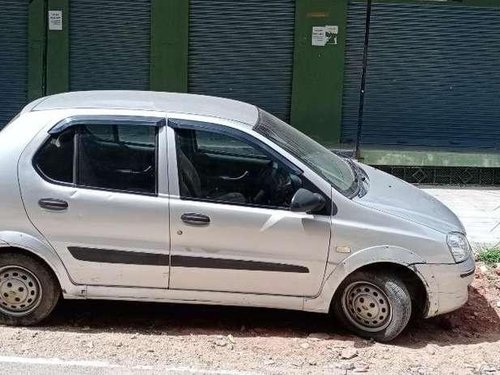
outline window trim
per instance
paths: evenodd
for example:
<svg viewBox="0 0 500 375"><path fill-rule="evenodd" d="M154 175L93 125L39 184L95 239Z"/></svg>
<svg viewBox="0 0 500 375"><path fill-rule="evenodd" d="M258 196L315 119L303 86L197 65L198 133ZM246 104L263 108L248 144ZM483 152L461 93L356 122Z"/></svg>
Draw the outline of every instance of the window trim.
<svg viewBox="0 0 500 375"><path fill-rule="evenodd" d="M68 117L60 121L48 131L48 135L39 146L34 153L31 159L32 166L39 176L47 182L56 185L91 190L112 192L148 196L159 196L159 164L160 128L166 126L166 118L147 116L105 115L99 115L95 116L74 116ZM38 154L52 137L68 129L80 125L107 125L112 126L127 125L150 126L156 128L155 135L155 190L153 193L128 190L94 187L78 184L79 146L79 139L80 131L76 131L73 138L74 145L73 164L73 174L71 183L55 180L46 175L39 167L36 162Z"/></svg>
<svg viewBox="0 0 500 375"><path fill-rule="evenodd" d="M328 213L316 213L313 215L330 216L334 214L334 205L330 197L325 195L314 183L304 176L304 171L300 168L291 162L278 152L255 137L241 130L210 122L183 119L169 118L167 125L175 130L179 129L208 131L230 136L256 147L266 155L280 162L288 168L294 173L301 177L307 184L314 186L315 190L321 194L326 200L325 208ZM256 208L279 210L286 212L291 212L290 207L264 205L247 203L232 202L206 198L188 197L182 197L180 193L180 181L179 183L179 199L185 201L191 201L218 204L222 204L241 207ZM176 154L177 154L177 140L174 141ZM176 162L177 175L179 175L178 163Z"/></svg>
<svg viewBox="0 0 500 375"><path fill-rule="evenodd" d="M50 129L49 128L48 134L55 135L60 133L71 127L81 125L102 125L108 123L116 125L116 121L122 125L145 126L162 127L166 125L166 119L164 118L149 116L144 116L110 115L106 115L90 116L84 115L82 116L70 116L60 121Z"/></svg>
<svg viewBox="0 0 500 375"><path fill-rule="evenodd" d="M168 120L168 126L174 129L199 130L213 132L233 137L243 142L248 143L257 148L264 153L274 158L298 175L303 174L303 170L291 162L282 155L272 148L254 137L240 130L217 124L207 122L191 120L179 119L172 118Z"/></svg>
<svg viewBox="0 0 500 375"><path fill-rule="evenodd" d="M206 148L202 145L200 148L199 140L198 136L197 136L194 142L195 151L198 152L203 152L209 154L223 156L230 156L237 157L243 159L252 159L263 160L263 159L268 157L269 156L261 152L262 155L245 155L231 152L227 152L212 150L210 148ZM238 139L238 141L242 142L243 143L242 141ZM219 134L221 133L217 133L215 134ZM261 151L260 148L259 151ZM199 130L202 131L204 130Z"/></svg>

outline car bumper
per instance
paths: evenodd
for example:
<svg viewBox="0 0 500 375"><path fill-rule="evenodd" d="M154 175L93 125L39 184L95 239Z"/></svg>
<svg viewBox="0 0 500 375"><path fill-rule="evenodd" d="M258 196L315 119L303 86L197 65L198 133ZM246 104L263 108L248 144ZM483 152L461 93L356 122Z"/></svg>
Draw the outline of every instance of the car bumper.
<svg viewBox="0 0 500 375"><path fill-rule="evenodd" d="M424 264L417 267L423 278L427 286L428 304L424 316L427 318L438 315L447 313L457 309L464 305L468 299L468 287L474 279L475 263L473 258L471 256L463 262L456 264Z"/></svg>

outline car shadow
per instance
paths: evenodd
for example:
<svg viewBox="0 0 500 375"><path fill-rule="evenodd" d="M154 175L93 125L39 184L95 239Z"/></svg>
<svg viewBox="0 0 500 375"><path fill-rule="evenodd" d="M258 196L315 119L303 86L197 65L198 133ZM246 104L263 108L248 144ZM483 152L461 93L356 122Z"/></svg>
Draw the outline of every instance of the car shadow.
<svg viewBox="0 0 500 375"><path fill-rule="evenodd" d="M355 337L334 323L330 316L321 314L271 309L196 305L106 301L61 301L51 316L43 325L34 329L53 331L96 333L108 332L182 336L199 335L232 335L236 337L258 336L263 337L306 337L312 333L329 333L330 339L350 341L357 347L373 345L372 341ZM477 289L471 288L469 301L462 309L447 315L426 320L418 319L412 322L409 326L391 345L418 348L431 344L442 346L500 341L500 316Z"/></svg>
<svg viewBox="0 0 500 375"><path fill-rule="evenodd" d="M460 309L451 313L425 320L421 319L413 321L405 332L393 342L394 345L405 346L411 348L418 348L431 344L439 346L470 344L485 342L500 342L500 309L495 309L484 295L476 287L469 287L469 301Z"/></svg>

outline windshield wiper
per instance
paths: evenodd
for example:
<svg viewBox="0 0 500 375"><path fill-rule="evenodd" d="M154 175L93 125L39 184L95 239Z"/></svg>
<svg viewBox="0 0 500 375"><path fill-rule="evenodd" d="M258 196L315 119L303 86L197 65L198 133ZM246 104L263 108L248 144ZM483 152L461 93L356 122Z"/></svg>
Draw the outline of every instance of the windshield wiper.
<svg viewBox="0 0 500 375"><path fill-rule="evenodd" d="M351 193L350 199L357 196L361 197L366 194L366 190L363 185L363 183L366 179L366 175L364 171L350 158L345 158L346 162L348 163L352 170L355 177L354 176L353 184L350 186L354 188L354 190L352 194Z"/></svg>

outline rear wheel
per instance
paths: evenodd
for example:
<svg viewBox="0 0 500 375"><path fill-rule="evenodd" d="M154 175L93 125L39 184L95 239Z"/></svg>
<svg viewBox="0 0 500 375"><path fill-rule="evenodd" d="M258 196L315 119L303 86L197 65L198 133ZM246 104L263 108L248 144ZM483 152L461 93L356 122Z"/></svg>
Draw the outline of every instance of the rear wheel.
<svg viewBox="0 0 500 375"><path fill-rule="evenodd" d="M38 323L49 315L57 303L60 295L60 289L57 281L48 267L40 261L27 255L15 253L4 253L0 255L0 324L13 325L32 325Z"/></svg>
<svg viewBox="0 0 500 375"><path fill-rule="evenodd" d="M407 325L411 317L412 305L410 293L404 283L398 277L372 272L356 272L348 277L342 284L337 293L334 308L335 315L348 329L361 336L371 338L383 342L390 341L399 335Z"/></svg>

